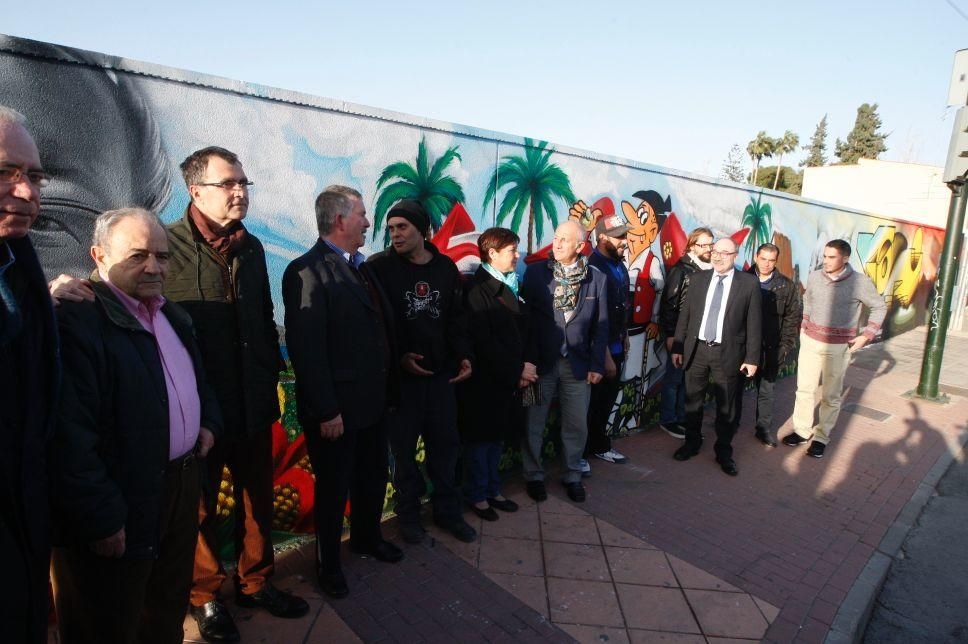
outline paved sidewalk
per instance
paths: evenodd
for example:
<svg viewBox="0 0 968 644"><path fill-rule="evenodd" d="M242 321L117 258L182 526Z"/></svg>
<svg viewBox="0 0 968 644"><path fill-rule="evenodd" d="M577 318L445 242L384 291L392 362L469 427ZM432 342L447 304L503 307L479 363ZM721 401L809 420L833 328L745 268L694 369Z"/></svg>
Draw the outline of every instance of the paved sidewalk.
<svg viewBox="0 0 968 644"><path fill-rule="evenodd" d="M944 406L902 397L917 384L925 332L917 330L861 351L848 373L846 406L824 459L806 458L804 448L766 448L755 440L750 429L752 409L734 443L740 475L734 479L719 472L708 444L699 456L683 464L671 459L679 443L660 431L648 430L616 443L631 461L621 466L593 460L586 504L566 502L559 485L549 485L553 497L537 508L522 495L520 483L509 485L509 493L525 506L518 512L482 526L480 542L469 546L437 533L422 546L406 546L406 561L392 566L348 555L349 599L326 601L313 591L311 546L282 556L279 584L298 587L314 606L307 618L287 623L238 610L244 642L454 642L507 641L714 642L762 640L780 642L846 641L862 633L867 611L893 557L936 483L968 436L968 390L952 388L951 403ZM968 369L968 336L950 334L941 382L963 386ZM780 436L788 432L795 382L789 377L777 386Z"/></svg>

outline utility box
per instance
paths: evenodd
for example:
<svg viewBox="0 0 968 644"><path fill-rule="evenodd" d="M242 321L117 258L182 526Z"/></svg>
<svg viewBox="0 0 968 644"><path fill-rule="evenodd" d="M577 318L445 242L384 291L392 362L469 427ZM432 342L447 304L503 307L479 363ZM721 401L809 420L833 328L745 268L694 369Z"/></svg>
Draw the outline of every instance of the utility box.
<svg viewBox="0 0 968 644"><path fill-rule="evenodd" d="M949 95L947 105L951 106L954 105L963 106L968 104L968 49L962 49L955 53L952 75L949 87Z"/></svg>
<svg viewBox="0 0 968 644"><path fill-rule="evenodd" d="M963 106L958 111L955 118L955 122L944 171L943 182L946 183L963 178L968 170L968 107Z"/></svg>

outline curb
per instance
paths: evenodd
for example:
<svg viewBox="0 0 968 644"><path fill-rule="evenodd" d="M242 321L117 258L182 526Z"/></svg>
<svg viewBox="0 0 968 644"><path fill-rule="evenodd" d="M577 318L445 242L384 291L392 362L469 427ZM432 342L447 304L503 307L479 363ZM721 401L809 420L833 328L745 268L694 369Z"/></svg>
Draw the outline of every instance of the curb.
<svg viewBox="0 0 968 644"><path fill-rule="evenodd" d="M876 599L886 579L893 561L900 551L909 532L916 524L924 507L935 493L937 484L968 443L968 435L959 436L958 449L953 453L948 450L941 454L934 465L921 482L888 530L841 604L825 639L825 644L856 644L861 642L871 617Z"/></svg>

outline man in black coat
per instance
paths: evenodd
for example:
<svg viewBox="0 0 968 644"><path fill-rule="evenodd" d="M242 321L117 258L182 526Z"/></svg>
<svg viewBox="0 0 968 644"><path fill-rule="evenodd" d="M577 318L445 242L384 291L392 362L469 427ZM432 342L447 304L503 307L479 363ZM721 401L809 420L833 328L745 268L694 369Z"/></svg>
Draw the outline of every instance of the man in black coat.
<svg viewBox="0 0 968 644"><path fill-rule="evenodd" d="M388 442L384 415L392 393L392 344L391 311L378 286L366 269L361 252L369 224L359 191L343 186L329 186L316 198L315 209L320 238L311 250L293 261L285 271L282 284L285 309L286 344L296 378L297 407L315 477L315 514L317 570L321 589L334 598L344 597L350 592L340 566L340 547L347 493L351 496L351 549L389 563L402 560L403 552L382 537L380 525L388 475Z"/></svg>
<svg viewBox="0 0 968 644"><path fill-rule="evenodd" d="M754 384L757 392L755 408L755 437L766 445L772 447L778 445L773 417L774 403L774 386L780 368L795 353L802 316L802 304L798 286L775 268L780 250L773 243L764 243L757 249L753 265L747 272L757 277L762 295L762 354L760 367L754 377ZM736 406L736 425L738 428L742 415L742 395L744 383L741 378L739 397Z"/></svg>
<svg viewBox="0 0 968 644"><path fill-rule="evenodd" d="M725 474L736 476L738 472L732 453L731 441L735 431L735 410L739 378L755 376L759 363L761 350L761 298L756 280L749 274L736 270L733 263L737 252L737 244L727 237L716 242L712 254L713 270L694 273L677 323L672 352L673 363L685 369L686 401L686 429L685 444L674 453L676 460L684 461L699 453L702 442L701 425L706 392L711 380L716 402L715 430L717 438L714 448L717 461Z"/></svg>
<svg viewBox="0 0 968 644"><path fill-rule="evenodd" d="M39 153L19 113L0 105L0 370L5 375L0 390L0 548L5 560L5 598L0 604L0 620L5 641L38 643L47 641L46 629L48 609L47 577L50 551L46 446L51 429L59 372L58 341L50 298L41 268L27 233L40 211L40 190L49 180L41 165Z"/></svg>
<svg viewBox="0 0 968 644"><path fill-rule="evenodd" d="M91 278L94 301L62 301L58 310L64 365L63 393L54 436L51 466L57 525L52 574L61 637L68 642L181 642L183 635L182 625L188 604L198 526L200 459L206 455L221 430L221 418L215 398L206 383L190 318L184 310L161 296L169 258L166 232L157 217L148 211L134 208L104 212L96 221L92 255L98 268Z"/></svg>

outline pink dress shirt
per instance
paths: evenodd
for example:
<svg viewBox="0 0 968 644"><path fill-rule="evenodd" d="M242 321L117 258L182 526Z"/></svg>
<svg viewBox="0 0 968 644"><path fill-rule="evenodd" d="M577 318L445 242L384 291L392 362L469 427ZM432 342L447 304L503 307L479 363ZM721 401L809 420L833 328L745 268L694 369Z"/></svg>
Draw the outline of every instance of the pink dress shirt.
<svg viewBox="0 0 968 644"><path fill-rule="evenodd" d="M135 299L118 289L99 273L102 279L132 315L155 338L166 382L169 413L169 461L184 455L194 448L199 434L201 409L194 366L190 355L161 309L166 301L164 297L158 296L147 302Z"/></svg>

